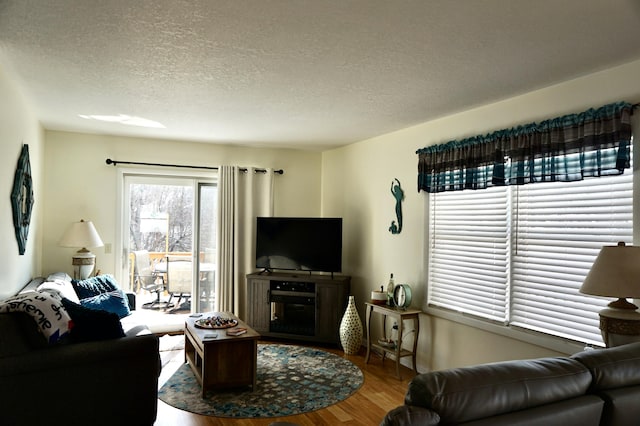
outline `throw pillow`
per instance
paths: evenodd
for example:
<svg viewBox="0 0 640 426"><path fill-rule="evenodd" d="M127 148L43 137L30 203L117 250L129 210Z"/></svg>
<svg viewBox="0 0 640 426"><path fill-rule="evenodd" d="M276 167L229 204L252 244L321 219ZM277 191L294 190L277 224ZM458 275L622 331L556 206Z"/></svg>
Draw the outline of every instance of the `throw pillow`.
<svg viewBox="0 0 640 426"><path fill-rule="evenodd" d="M114 278L108 274L100 275L82 280L72 280L71 282L79 298L82 299L92 297L98 294L110 292L120 288Z"/></svg>
<svg viewBox="0 0 640 426"><path fill-rule="evenodd" d="M123 290L119 286L114 277L108 274L100 275L83 280L72 280L72 284L79 298L80 304L88 308L105 310L109 312L115 313L121 318L129 315L130 311L127 297Z"/></svg>
<svg viewBox="0 0 640 426"><path fill-rule="evenodd" d="M63 272L57 272L50 274L46 279L46 281L58 281L58 280L70 282L72 281L72 279L67 273Z"/></svg>
<svg viewBox="0 0 640 426"><path fill-rule="evenodd" d="M0 313L23 312L31 316L37 324L39 330L50 344L60 342L67 338L73 324L70 316L65 309L60 298L56 295L45 292L28 291L9 298L0 303Z"/></svg>
<svg viewBox="0 0 640 426"><path fill-rule="evenodd" d="M98 294L92 297L85 298L80 300L81 305L87 308L102 310L117 314L120 319L130 315L128 300L125 293L121 290L116 290L106 293Z"/></svg>
<svg viewBox="0 0 640 426"><path fill-rule="evenodd" d="M71 341L75 343L119 338L125 336L120 320L116 314L102 310L91 309L75 303L67 299L62 299L62 303L72 319L73 323L73 328L70 334Z"/></svg>
<svg viewBox="0 0 640 426"><path fill-rule="evenodd" d="M80 301L70 281L57 280L49 281L49 280L44 282L37 287L37 291L43 292L54 293L60 296L61 299L66 298L80 304Z"/></svg>

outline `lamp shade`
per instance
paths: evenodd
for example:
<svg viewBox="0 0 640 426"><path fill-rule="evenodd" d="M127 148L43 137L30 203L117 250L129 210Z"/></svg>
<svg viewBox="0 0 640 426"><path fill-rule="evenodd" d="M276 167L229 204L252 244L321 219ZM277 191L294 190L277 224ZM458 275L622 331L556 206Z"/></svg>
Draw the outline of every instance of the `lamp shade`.
<svg viewBox="0 0 640 426"><path fill-rule="evenodd" d="M580 292L586 294L600 296L622 298L640 298L640 246L627 246L619 242L617 246L606 246L602 248L581 287Z"/></svg>
<svg viewBox="0 0 640 426"><path fill-rule="evenodd" d="M72 248L80 247L84 248L89 247L100 247L104 245L92 222L82 220L79 222L72 223L63 235L62 239L59 242L59 246L64 247L74 247Z"/></svg>

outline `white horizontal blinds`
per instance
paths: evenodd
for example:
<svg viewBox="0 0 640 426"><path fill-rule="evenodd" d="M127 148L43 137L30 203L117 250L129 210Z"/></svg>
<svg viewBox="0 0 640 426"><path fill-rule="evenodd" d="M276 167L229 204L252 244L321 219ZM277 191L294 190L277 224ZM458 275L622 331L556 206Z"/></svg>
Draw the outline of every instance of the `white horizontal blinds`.
<svg viewBox="0 0 640 426"><path fill-rule="evenodd" d="M428 304L437 306L497 321L505 322L507 313L508 227L507 190L503 187L485 189L477 191L468 190L451 192L443 192L431 195L431 207L429 281Z"/></svg>
<svg viewBox="0 0 640 426"><path fill-rule="evenodd" d="M511 324L546 333L587 343L602 344L599 326L598 312L611 300L580 294L579 289L592 264L603 245L614 245L620 240L630 245L632 241L632 173L627 169L624 174L572 182L538 183L511 188L518 208L514 212L514 236L516 240L513 248Z"/></svg>

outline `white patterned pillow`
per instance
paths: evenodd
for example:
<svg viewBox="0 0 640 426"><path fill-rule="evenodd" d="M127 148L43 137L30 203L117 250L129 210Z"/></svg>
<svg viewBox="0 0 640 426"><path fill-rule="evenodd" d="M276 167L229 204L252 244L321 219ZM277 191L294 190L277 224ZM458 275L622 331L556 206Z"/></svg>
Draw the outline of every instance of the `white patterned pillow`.
<svg viewBox="0 0 640 426"><path fill-rule="evenodd" d="M59 281L57 280L71 282L72 279L67 273L63 272L56 272L51 274L47 277L45 281Z"/></svg>
<svg viewBox="0 0 640 426"><path fill-rule="evenodd" d="M48 281L44 282L37 287L36 291L43 292L53 293L58 295L62 298L66 298L76 303L80 303L78 296L75 291L71 282L59 279Z"/></svg>
<svg viewBox="0 0 640 426"><path fill-rule="evenodd" d="M0 303L0 313L23 312L31 316L35 321L41 334L43 334L49 343L55 343L63 339L69 332L72 326L72 322L71 318L62 304L60 297L46 292L29 291L9 298Z"/></svg>

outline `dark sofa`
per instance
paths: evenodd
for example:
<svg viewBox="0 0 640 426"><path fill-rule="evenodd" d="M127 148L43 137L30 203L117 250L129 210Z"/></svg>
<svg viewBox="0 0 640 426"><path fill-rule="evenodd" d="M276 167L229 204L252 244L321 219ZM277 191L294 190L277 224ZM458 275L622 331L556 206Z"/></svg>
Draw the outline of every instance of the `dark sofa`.
<svg viewBox="0 0 640 426"><path fill-rule="evenodd" d="M77 425L152 425L156 420L158 378L161 368L159 353L159 338L142 325L123 326L125 337L103 340L71 343L49 344L39 332L33 318L26 313L0 313L0 425L37 425L54 424ZM38 282L34 281L27 286L27 290L37 286Z"/></svg>
<svg viewBox="0 0 640 426"><path fill-rule="evenodd" d="M405 404L390 411L382 421L382 425L494 425L597 426L630 426L640 424L640 343L634 343L618 347L584 351L569 357L545 358L530 360L507 361L419 374L410 383L405 399Z"/></svg>

